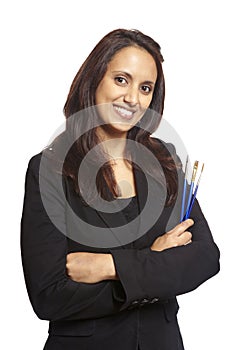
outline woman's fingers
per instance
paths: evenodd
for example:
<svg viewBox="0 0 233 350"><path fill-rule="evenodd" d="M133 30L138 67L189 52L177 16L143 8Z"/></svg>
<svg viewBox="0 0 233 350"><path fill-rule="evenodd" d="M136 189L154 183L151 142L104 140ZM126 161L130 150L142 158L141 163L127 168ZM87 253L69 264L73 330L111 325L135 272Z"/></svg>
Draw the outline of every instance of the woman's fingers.
<svg viewBox="0 0 233 350"><path fill-rule="evenodd" d="M180 235L182 234L190 227L194 224L194 221L192 219L188 219L180 223L171 230L166 233L170 234Z"/></svg>
<svg viewBox="0 0 233 350"><path fill-rule="evenodd" d="M187 219L176 226L171 230L167 232L167 235L171 237L169 237L171 241L171 242L175 242L174 246L178 246L185 245L191 242L192 236L191 232L187 231L189 227L191 227L194 223L195 222L191 219Z"/></svg>
<svg viewBox="0 0 233 350"><path fill-rule="evenodd" d="M185 245L189 243L191 243L192 236L191 232L187 231L184 232L177 237L177 241L179 244L178 243L179 247L181 245Z"/></svg>
<svg viewBox="0 0 233 350"><path fill-rule="evenodd" d="M195 222L191 219L188 219L174 227L174 228L156 239L153 243L151 247L152 250L157 251L163 251L163 250L179 246L185 245L191 242L192 236L191 232L188 231L188 228L192 226Z"/></svg>

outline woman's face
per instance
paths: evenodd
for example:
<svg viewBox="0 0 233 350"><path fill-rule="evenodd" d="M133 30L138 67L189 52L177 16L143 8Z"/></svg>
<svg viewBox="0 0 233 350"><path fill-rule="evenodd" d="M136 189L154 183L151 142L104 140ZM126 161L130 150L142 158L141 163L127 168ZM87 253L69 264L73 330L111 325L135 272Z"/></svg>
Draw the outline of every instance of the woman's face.
<svg viewBox="0 0 233 350"><path fill-rule="evenodd" d="M145 50L138 47L131 46L118 51L109 63L107 70L96 91L95 99L98 106L98 112L102 120L106 125L101 127L102 131L116 137L126 137L127 132L141 119L145 111L150 106L157 77L157 70L155 62L152 56Z"/></svg>

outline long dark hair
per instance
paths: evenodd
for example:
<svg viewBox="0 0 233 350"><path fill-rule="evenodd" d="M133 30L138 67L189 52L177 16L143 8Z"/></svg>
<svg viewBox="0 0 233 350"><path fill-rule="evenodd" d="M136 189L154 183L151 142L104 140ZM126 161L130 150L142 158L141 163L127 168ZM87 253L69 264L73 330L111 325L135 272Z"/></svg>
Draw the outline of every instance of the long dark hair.
<svg viewBox="0 0 233 350"><path fill-rule="evenodd" d="M164 107L165 89L165 84L162 66L163 58L159 44L150 37L137 30L115 29L102 38L89 55L77 73L72 83L64 108L64 113L67 119L67 128L69 128L69 118L78 112L87 108L95 105L95 96L97 88L104 76L107 70L108 64L117 52L124 48L132 46L141 47L151 54L156 64L157 70L157 78L153 94L152 100L149 107L150 113L145 113L141 121L140 128L138 124L128 131L127 139L136 141L145 146L155 155L161 166L165 175L167 191L167 205L172 204L176 198L177 194L177 178L176 165L172 156L166 148L160 141L150 137L152 133L156 130L161 120ZM79 192L78 177L78 169L82 158L95 146L100 142L96 132L96 128L91 126L91 119L87 118L84 123L90 123L85 133L74 142L68 153L64 163L63 170L65 175L71 177L76 191ZM106 163L99 170L96 180L97 189L104 199L110 200L119 194L111 165L106 158ZM148 173L155 177L159 176L148 163ZM96 162L100 161L97 158Z"/></svg>

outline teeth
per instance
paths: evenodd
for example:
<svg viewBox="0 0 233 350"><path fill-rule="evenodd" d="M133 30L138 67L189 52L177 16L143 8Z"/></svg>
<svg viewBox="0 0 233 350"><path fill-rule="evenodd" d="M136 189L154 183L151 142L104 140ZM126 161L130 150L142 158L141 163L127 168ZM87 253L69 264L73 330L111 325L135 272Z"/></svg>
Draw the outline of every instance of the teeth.
<svg viewBox="0 0 233 350"><path fill-rule="evenodd" d="M116 107L118 106L114 107L118 112L124 116L132 116L133 112L131 111L129 111L121 107Z"/></svg>

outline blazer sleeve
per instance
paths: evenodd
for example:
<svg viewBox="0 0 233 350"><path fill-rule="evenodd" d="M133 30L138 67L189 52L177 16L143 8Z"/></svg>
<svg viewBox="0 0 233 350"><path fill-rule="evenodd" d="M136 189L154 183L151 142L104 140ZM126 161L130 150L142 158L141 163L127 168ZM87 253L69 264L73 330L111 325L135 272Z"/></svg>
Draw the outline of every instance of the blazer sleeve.
<svg viewBox="0 0 233 350"><path fill-rule="evenodd" d="M126 300L122 308L126 308L130 305L136 304L142 300L147 301L153 300L153 298L162 299L172 298L178 295L186 293L195 289L204 282L219 272L219 259L220 255L219 250L214 241L209 226L196 199L191 215L195 223L192 228L188 229L192 232L192 243L185 246L181 246L164 250L160 252L153 251L149 248L138 250L129 249L123 250L113 250L111 251L119 278L124 288L126 296Z"/></svg>
<svg viewBox="0 0 233 350"><path fill-rule="evenodd" d="M67 237L52 223L45 210L42 202L39 183L39 167L41 156L37 155L30 160L26 175L24 203L21 224L21 247L22 261L26 285L29 297L33 308L38 317L42 319L52 320L67 319L65 320L78 319L84 319L100 317L118 312L124 298L124 291L119 281L104 281L99 283L93 284L78 283L73 281L66 275ZM47 188L46 193L51 203L56 203L53 215L59 217L60 222L65 226L65 212L64 203L60 200L60 196L56 189L56 183L49 183Z"/></svg>

